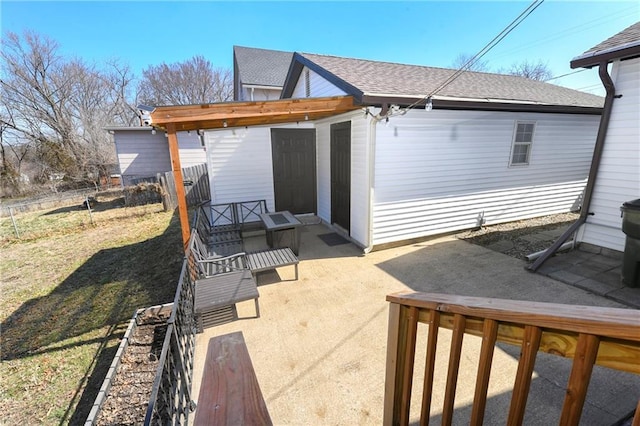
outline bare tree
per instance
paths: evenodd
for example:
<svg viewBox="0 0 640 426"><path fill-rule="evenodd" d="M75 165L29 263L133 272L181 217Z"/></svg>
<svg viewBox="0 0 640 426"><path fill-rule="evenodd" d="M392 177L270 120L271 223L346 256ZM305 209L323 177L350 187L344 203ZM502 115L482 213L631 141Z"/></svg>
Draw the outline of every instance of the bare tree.
<svg viewBox="0 0 640 426"><path fill-rule="evenodd" d="M483 60L479 59L472 61L474 55L462 53L456 57L451 65L451 68L456 69L461 69L464 67L465 70L480 72L489 72L488 62Z"/></svg>
<svg viewBox="0 0 640 426"><path fill-rule="evenodd" d="M78 59L68 60L58 55L59 45L54 41L31 32L25 32L22 37L10 32L3 36L0 55L2 70L1 90L2 100L0 104L2 124L19 144L32 146L41 162L41 178L46 179L51 172L63 173L72 178L91 178L87 174L95 169L94 164L115 163L115 153L110 140L103 127L109 124L128 124L135 116L133 108L127 106L126 98L132 79L127 68L114 64L105 72Z"/></svg>
<svg viewBox="0 0 640 426"><path fill-rule="evenodd" d="M541 61L535 62L524 60L524 61L512 64L506 73L512 75L522 76L533 80L544 81L550 79L553 75L547 64Z"/></svg>
<svg viewBox="0 0 640 426"><path fill-rule="evenodd" d="M228 101L233 98L233 86L231 70L222 68L216 68L202 56L196 56L184 62L151 66L143 71L142 81L139 86L140 102L152 105L179 105L208 103Z"/></svg>

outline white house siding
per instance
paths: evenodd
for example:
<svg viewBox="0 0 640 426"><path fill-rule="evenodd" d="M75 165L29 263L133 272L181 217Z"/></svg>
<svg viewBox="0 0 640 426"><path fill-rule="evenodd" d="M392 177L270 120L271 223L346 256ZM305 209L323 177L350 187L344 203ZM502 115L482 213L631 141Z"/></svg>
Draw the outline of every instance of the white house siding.
<svg viewBox="0 0 640 426"><path fill-rule="evenodd" d="M313 128L312 123L295 124L267 127L255 127L206 131L207 159L210 183L212 203L222 203L265 199L270 212L275 209L273 179L271 140L271 128Z"/></svg>
<svg viewBox="0 0 640 426"><path fill-rule="evenodd" d="M171 170L170 154L167 140L162 132L158 132L154 135L148 130L116 130L114 134L116 149L123 185L130 185L134 179L149 177L154 176L159 172L165 172Z"/></svg>
<svg viewBox="0 0 640 426"><path fill-rule="evenodd" d="M168 142L163 132L159 131L154 135L149 129L136 129L134 130L114 130L114 138L123 185L130 185L135 179L142 178L155 177L157 173L172 171ZM206 154L195 131L190 134L180 132L178 136L179 152L182 167L188 167L206 162Z"/></svg>
<svg viewBox="0 0 640 426"><path fill-rule="evenodd" d="M316 122L318 202L318 216L326 222L331 224L331 197L330 130L331 124L340 123L347 121L351 121L351 192L350 237L364 248L368 243L368 215L369 211L368 200L369 189L367 148L370 119L365 119L362 112L352 112Z"/></svg>
<svg viewBox="0 0 640 426"><path fill-rule="evenodd" d="M293 91L291 98L306 98L305 76L306 72L309 71L310 85L310 97L320 97L343 96L347 94L347 93L343 91L313 71L308 69L307 67L304 67Z"/></svg>
<svg viewBox="0 0 640 426"><path fill-rule="evenodd" d="M178 144L181 167L184 168L206 163L206 151L200 140L199 135L195 132L180 132L177 134L178 138ZM167 139L163 137L166 146L168 146Z"/></svg>
<svg viewBox="0 0 640 426"><path fill-rule="evenodd" d="M613 63L611 73L617 93L623 96L614 100L603 153L591 203L590 210L593 214L589 216L578 237L580 241L620 251L624 251L625 236L621 229L621 216L620 207L624 202L640 198L640 58Z"/></svg>
<svg viewBox="0 0 640 426"><path fill-rule="evenodd" d="M376 133L374 217L374 244L381 244L469 228L477 226L482 217L486 225L568 211L577 207L585 185L600 116L472 111L414 110L404 116L392 117L387 127L384 123L377 124ZM536 122L529 166L509 167L510 156L515 122L519 120Z"/></svg>
<svg viewBox="0 0 640 426"><path fill-rule="evenodd" d="M238 101L254 101L275 100L279 99L281 92L281 88L268 89L264 88L254 88L243 86L242 87Z"/></svg>

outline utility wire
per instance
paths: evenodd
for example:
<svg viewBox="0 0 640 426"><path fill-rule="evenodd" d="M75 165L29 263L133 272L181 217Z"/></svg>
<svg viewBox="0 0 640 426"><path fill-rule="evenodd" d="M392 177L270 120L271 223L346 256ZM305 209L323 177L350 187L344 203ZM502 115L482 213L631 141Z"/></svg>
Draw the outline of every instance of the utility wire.
<svg viewBox="0 0 640 426"><path fill-rule="evenodd" d="M435 89L433 90L427 95L407 107L407 111L413 108L424 100L430 98L450 84L464 72L487 53L501 41L523 21L536 9L545 1L543 0L534 0L528 7L495 37L482 49L470 59L459 69Z"/></svg>
<svg viewBox="0 0 640 426"><path fill-rule="evenodd" d="M610 14L601 16L595 19L580 24L537 39L529 43L521 44L514 48L505 51L495 52L491 55L491 59L501 58L519 52L525 51L535 46L544 45L556 40L565 38L565 37L591 30L595 27L604 25L609 22L618 20L622 17L628 16L632 10L637 10L637 6L631 6L631 7L620 10Z"/></svg>
<svg viewBox="0 0 640 426"><path fill-rule="evenodd" d="M552 77L548 79L544 80L544 82L546 82L564 77L578 73L583 72L589 70L586 68L581 68L581 69L571 72L561 75Z"/></svg>

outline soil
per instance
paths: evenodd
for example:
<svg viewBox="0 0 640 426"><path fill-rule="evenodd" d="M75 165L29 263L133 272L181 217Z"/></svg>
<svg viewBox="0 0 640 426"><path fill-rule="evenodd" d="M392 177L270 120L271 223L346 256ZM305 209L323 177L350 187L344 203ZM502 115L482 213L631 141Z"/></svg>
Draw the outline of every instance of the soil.
<svg viewBox="0 0 640 426"><path fill-rule="evenodd" d="M152 388L166 330L166 319L150 314L138 317L137 326L123 355L119 369L114 379L108 396L101 409L96 425L131 425L143 423ZM527 254L546 249L555 240L557 235L577 219L578 215L574 213L566 213L483 227L479 229L459 233L457 237L475 244L494 249L499 246L505 250L496 250L524 260ZM537 238L530 238L535 234Z"/></svg>
<svg viewBox="0 0 640 426"><path fill-rule="evenodd" d="M107 397L103 404L95 423L97 425L134 425L143 423L151 394L161 352L167 328L166 317L153 313L144 312L136 317L136 326L124 352L116 375L113 380Z"/></svg>

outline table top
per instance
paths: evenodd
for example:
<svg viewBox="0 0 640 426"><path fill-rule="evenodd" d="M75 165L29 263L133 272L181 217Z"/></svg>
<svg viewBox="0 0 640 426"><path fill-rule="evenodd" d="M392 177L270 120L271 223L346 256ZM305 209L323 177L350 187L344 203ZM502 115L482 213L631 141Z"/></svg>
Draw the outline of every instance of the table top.
<svg viewBox="0 0 640 426"><path fill-rule="evenodd" d="M303 225L301 221L288 211L278 211L280 212L261 213L260 217L267 231L274 231L276 230L294 228Z"/></svg>
<svg viewBox="0 0 640 426"><path fill-rule="evenodd" d="M254 278L249 270L240 270L227 273L218 274L213 276L197 280L195 287L195 311L197 312L202 309L220 306L224 306L234 304L241 301L258 298L258 292Z"/></svg>

